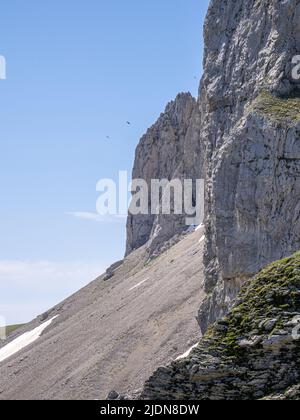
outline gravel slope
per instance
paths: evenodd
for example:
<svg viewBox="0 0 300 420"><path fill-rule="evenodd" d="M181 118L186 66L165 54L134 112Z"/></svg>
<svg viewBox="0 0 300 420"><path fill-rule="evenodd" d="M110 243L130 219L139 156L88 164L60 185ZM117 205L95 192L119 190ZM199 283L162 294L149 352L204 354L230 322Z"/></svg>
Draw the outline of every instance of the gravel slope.
<svg viewBox="0 0 300 420"><path fill-rule="evenodd" d="M0 399L104 399L112 388L125 393L138 389L157 367L167 364L185 352L200 339L199 327L195 318L199 305L204 297L202 257L203 251L203 228L186 236L183 240L149 264L144 263L145 248L141 248L130 255L116 271L114 277L105 283L101 277L62 303L19 330L12 336L11 340L23 333L36 327L46 320L59 315L35 343L0 364Z"/></svg>

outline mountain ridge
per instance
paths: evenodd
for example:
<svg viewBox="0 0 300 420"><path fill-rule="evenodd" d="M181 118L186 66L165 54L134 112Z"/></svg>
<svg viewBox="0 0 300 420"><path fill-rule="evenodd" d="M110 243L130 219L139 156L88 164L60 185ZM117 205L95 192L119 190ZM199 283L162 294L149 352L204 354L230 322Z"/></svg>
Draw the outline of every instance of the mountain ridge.
<svg viewBox="0 0 300 420"><path fill-rule="evenodd" d="M300 134L299 83L292 78L293 57L300 51L300 0L281 1L273 0L211 0L204 28L205 42L204 71L197 100L188 93L181 93L166 108L157 121L142 138L137 148L132 178L142 178L148 183L153 179L205 179L205 226L187 228L184 215L128 215L125 259L111 266L104 275L76 294L13 334L11 340L54 315L59 315L36 343L0 365L0 399L61 399L104 398L108 394L117 398L170 399L282 399L299 397L299 342L293 338L293 329L299 325L296 316L300 316L299 252L300 243ZM174 360L198 341L199 345L185 359ZM144 387L141 395L136 387Z"/></svg>

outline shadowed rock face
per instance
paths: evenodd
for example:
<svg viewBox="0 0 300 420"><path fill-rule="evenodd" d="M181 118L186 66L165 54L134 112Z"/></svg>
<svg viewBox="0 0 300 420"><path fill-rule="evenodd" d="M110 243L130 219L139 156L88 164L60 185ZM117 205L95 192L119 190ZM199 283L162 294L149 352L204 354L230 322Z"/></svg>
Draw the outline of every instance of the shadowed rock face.
<svg viewBox="0 0 300 420"><path fill-rule="evenodd" d="M226 313L243 282L268 263L288 255L300 248L300 106L297 82L292 79L292 57L300 53L300 1L213 0L208 11L205 27L205 70L201 85L201 138L206 144L207 175L206 190L206 234L207 238L205 258L206 274L206 292L210 295L200 310L199 320L204 331L211 322Z"/></svg>
<svg viewBox="0 0 300 420"><path fill-rule="evenodd" d="M149 187L149 196L151 189L151 179L165 179L169 181L175 179L203 179L203 169L204 151L200 141L200 118L199 103L188 93L182 93L177 96L175 100L168 104L164 112L142 138L137 148L133 172L133 179L142 179L146 181ZM149 215L129 215L127 225L127 240L126 255L147 243L149 255L159 253L164 244L177 234L181 234L186 228L185 217L181 215L150 215L151 199L149 198Z"/></svg>

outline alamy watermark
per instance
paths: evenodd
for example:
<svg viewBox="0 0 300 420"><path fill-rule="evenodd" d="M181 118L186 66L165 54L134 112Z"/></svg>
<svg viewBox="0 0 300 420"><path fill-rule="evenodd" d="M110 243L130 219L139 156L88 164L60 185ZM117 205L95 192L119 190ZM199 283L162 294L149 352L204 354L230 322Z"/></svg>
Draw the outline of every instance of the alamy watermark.
<svg viewBox="0 0 300 420"><path fill-rule="evenodd" d="M119 171L118 185L113 179L102 179L98 181L96 189L100 194L96 204L98 214L102 216L124 216L128 214L135 215L183 215L187 226L195 225L199 225L203 222L204 216L204 179L181 179L177 178L169 180L167 179L152 179L148 182L143 179L135 179L129 182L127 171ZM131 193L131 198L128 194Z"/></svg>
<svg viewBox="0 0 300 420"><path fill-rule="evenodd" d="M4 56L0 55L0 80L5 80L6 78L6 60Z"/></svg>
<svg viewBox="0 0 300 420"><path fill-rule="evenodd" d="M292 76L293 80L300 81L300 55L295 55L292 59L292 66L293 64L292 71Z"/></svg>

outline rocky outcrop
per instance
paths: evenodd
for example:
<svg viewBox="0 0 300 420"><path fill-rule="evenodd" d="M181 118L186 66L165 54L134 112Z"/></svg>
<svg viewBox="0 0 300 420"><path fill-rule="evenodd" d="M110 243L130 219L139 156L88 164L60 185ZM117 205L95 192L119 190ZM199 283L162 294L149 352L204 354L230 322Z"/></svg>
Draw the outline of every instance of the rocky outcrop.
<svg viewBox="0 0 300 420"><path fill-rule="evenodd" d="M121 260L111 265L106 271L103 277L103 281L107 281L114 277L115 274L117 269L121 267L124 261L125 260Z"/></svg>
<svg viewBox="0 0 300 420"><path fill-rule="evenodd" d="M121 395L134 394L135 390L141 389L146 379L161 365L166 365L200 339L200 334L196 319L190 314L196 314L199 304L202 300L203 268L199 262L203 253L203 242L198 243L204 232L202 227L196 232L190 233L180 242L156 259L145 264L145 247L141 247L126 258L113 266L103 275L38 318L16 331L4 342L0 341L0 348L10 344L11 357L0 362L0 400L78 400L104 399L112 389L116 389ZM11 342L25 333L29 334L43 322L54 317L53 321L36 342L15 353ZM106 281L107 274L114 276ZM109 398L116 398L112 392Z"/></svg>
<svg viewBox="0 0 300 420"><path fill-rule="evenodd" d="M263 399L266 400L284 401L288 400L289 401L300 400L300 385L297 385L290 388L289 388L283 392L278 392L275 394L273 394Z"/></svg>
<svg viewBox="0 0 300 420"><path fill-rule="evenodd" d="M142 138L137 148L133 172L133 179L142 179L146 181L149 188L149 203L148 214L133 215L129 213L127 224L127 238L126 255L147 243L149 255L154 255L160 252L163 246L167 244L175 235L179 235L187 228L184 214L178 215L174 214L166 215L161 214L155 215L151 214L151 179L159 180L190 179L194 180L203 178L203 170L204 152L200 137L200 118L199 103L188 93L181 93L171 102L167 106L164 113L160 116L158 120L147 132Z"/></svg>
<svg viewBox="0 0 300 420"><path fill-rule="evenodd" d="M300 252L291 257L274 263L262 271L242 290L231 312L209 329L197 347L188 358L174 362L170 366L158 369L147 382L142 393L142 399L196 400L241 400L266 399L299 399L300 362Z"/></svg>
<svg viewBox="0 0 300 420"><path fill-rule="evenodd" d="M213 0L210 5L205 26L205 68L201 86L201 138L206 144L207 173L206 192L206 235L207 239L205 256L206 276L206 291L209 295L199 314L199 321L204 332L213 321L226 313L244 281L270 262L289 255L300 248L300 102L297 81L292 78L292 57L300 53L300 1Z"/></svg>

